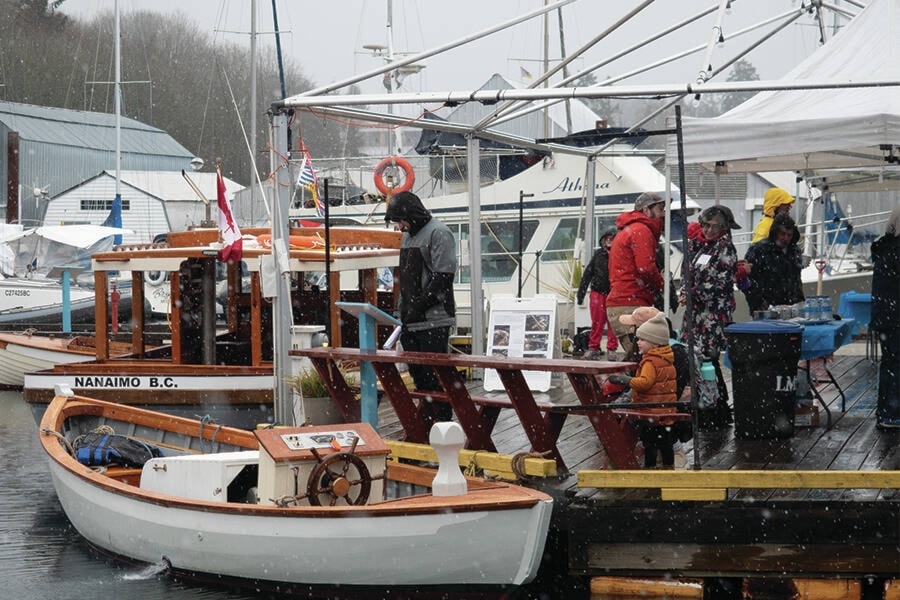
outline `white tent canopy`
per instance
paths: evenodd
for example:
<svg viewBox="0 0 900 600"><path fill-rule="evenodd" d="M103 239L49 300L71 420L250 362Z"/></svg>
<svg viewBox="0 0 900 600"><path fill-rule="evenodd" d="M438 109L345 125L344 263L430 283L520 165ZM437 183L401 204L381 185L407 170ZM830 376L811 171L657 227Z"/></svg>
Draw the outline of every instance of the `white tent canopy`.
<svg viewBox="0 0 900 600"><path fill-rule="evenodd" d="M729 172L750 172L792 170L808 173L812 170L888 166L884 157L890 153L900 154L900 95L894 87L865 87L814 90L785 90L762 92L718 118L683 118L683 150L685 163L703 163L711 170L717 162L723 161ZM806 60L784 76L785 81L859 81L894 80L900 77L900 0L873 0L870 4L840 32ZM671 165L677 162L676 141L672 135L667 147L667 159Z"/></svg>

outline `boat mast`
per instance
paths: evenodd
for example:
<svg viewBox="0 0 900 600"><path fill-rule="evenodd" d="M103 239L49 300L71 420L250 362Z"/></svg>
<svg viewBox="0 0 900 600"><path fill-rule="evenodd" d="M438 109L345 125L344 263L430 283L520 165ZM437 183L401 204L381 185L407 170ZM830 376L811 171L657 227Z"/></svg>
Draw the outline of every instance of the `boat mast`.
<svg viewBox="0 0 900 600"><path fill-rule="evenodd" d="M250 171L251 206L255 206L258 197L256 188L253 183L258 177L255 158L257 149L257 63L256 55L257 29L257 0L251 0L251 20L250 43L250 77L251 81L250 98L250 148L251 154Z"/></svg>
<svg viewBox="0 0 900 600"><path fill-rule="evenodd" d="M115 24L114 28L115 42L115 70L114 93L115 121L115 136L116 140L115 155L115 192L116 202L121 202L121 53L120 20L119 1L115 0ZM117 236L116 243L121 243L121 236Z"/></svg>
<svg viewBox="0 0 900 600"><path fill-rule="evenodd" d="M386 59L388 64L393 63L394 59L394 51L392 21L393 13L393 0L387 0L387 19L386 26L387 50ZM387 156L393 156L400 153L401 145L399 139L399 128L394 128L388 136L388 143ZM387 73L384 79L387 88L388 94L393 94L396 78L397 71L396 69ZM387 104L387 110L388 114L393 114L393 108L392 104Z"/></svg>
<svg viewBox="0 0 900 600"><path fill-rule="evenodd" d="M281 99L286 98L286 91L281 44L280 39L280 33L278 23L276 0L271 0L272 8L274 31L276 43L276 51L278 64L281 95ZM287 147L290 151L290 142Z"/></svg>
<svg viewBox="0 0 900 600"><path fill-rule="evenodd" d="M544 13L543 18L543 74L546 75L549 71L549 13ZM543 112L543 126L545 139L550 137L550 127L549 110L545 108ZM543 85L545 89L549 87L549 80L545 79ZM544 0L544 7L548 6L549 0ZM521 263L520 268L521 271Z"/></svg>

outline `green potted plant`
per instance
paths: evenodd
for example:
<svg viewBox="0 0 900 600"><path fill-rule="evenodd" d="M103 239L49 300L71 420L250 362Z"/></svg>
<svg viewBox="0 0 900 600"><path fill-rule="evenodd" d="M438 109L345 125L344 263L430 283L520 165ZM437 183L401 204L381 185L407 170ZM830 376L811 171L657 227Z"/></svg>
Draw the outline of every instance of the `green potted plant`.
<svg viewBox="0 0 900 600"><path fill-rule="evenodd" d="M306 425L321 425L343 423L344 420L338 408L333 401L324 383L316 370L308 367L301 369L298 373L286 379L302 402ZM352 376L346 378L349 384L354 385Z"/></svg>

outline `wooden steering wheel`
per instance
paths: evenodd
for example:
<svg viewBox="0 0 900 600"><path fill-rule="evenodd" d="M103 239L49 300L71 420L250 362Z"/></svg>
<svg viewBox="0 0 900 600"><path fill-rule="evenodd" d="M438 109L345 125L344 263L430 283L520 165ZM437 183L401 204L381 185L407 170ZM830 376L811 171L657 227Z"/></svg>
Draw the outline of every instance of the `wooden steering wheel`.
<svg viewBox="0 0 900 600"><path fill-rule="evenodd" d="M322 495L329 505L334 507L339 499L344 499L348 505L363 505L367 503L371 489L372 477L364 461L355 453L356 441L348 452L339 452L331 454L323 458L313 449L314 454L318 463L311 471L307 484L307 498L311 506L323 506ZM350 495L354 488L358 489L355 498Z"/></svg>

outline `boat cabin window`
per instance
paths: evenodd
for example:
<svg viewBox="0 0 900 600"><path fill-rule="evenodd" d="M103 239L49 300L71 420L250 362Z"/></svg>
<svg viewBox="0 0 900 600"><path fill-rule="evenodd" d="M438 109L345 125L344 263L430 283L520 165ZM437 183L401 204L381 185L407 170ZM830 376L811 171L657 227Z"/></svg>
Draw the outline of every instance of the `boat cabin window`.
<svg viewBox="0 0 900 600"><path fill-rule="evenodd" d="M551 236L541 257L541 262L554 262L571 260L574 253L574 245L576 238L580 237L579 231L581 219L575 217L570 218L564 218L560 220Z"/></svg>
<svg viewBox="0 0 900 600"><path fill-rule="evenodd" d="M481 223L482 275L483 282L508 282L516 272L519 247L519 220ZM522 246L527 249L538 227L538 220L524 220L522 226ZM456 238L464 244L468 244L468 223L451 226ZM469 283L471 276L469 266L461 260L457 283Z"/></svg>
<svg viewBox="0 0 900 600"><path fill-rule="evenodd" d="M573 256L575 239L583 237L583 220L576 217L560 219L540 259L544 262L563 261L570 260ZM618 215L603 215L596 218L593 232L594 242L588 252L588 259L592 256L594 251L599 245L599 239L606 231L615 228L615 221Z"/></svg>
<svg viewBox="0 0 900 600"><path fill-rule="evenodd" d="M594 240L589 258L590 258L595 250L599 248L601 236L609 230L615 230L616 226L615 223L618 216L617 214L615 215L606 215L600 216L595 219L594 233Z"/></svg>

